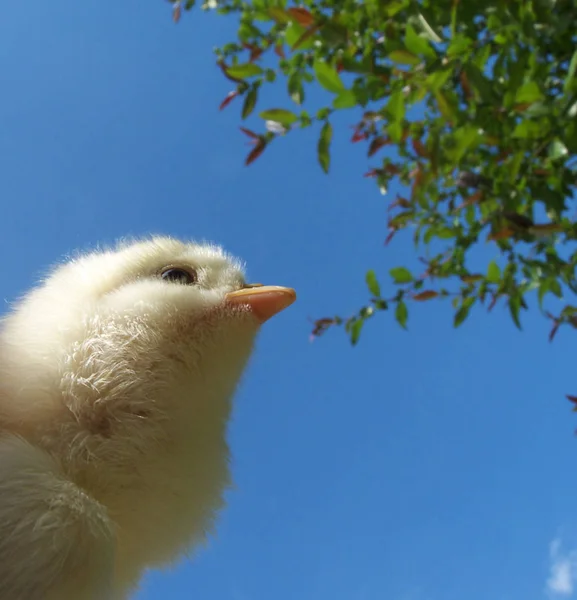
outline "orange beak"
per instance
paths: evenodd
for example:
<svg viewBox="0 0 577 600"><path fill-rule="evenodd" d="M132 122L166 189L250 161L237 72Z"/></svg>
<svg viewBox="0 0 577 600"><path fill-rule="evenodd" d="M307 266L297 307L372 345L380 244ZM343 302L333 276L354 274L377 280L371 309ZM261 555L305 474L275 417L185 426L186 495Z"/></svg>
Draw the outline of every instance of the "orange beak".
<svg viewBox="0 0 577 600"><path fill-rule="evenodd" d="M226 294L225 298L227 303L233 305L245 305L250 307L251 311L261 324L291 305L296 299L295 289L277 286L263 286L260 284L249 284L243 288Z"/></svg>

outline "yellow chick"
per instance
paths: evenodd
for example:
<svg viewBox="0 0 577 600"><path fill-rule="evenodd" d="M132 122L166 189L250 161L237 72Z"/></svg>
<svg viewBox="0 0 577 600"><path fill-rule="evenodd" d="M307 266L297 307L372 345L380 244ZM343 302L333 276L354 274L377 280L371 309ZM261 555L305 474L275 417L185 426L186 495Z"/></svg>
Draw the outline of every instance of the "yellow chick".
<svg viewBox="0 0 577 600"><path fill-rule="evenodd" d="M182 242L159 236L147 241L121 245L113 250L87 254L59 267L37 288L24 297L2 321L0 332L0 600L122 600L133 592L145 570L172 563L206 537L223 502L223 494L230 482L226 430L234 392L252 351L259 325L291 304L296 296L291 288L246 284L240 263L217 246Z"/></svg>

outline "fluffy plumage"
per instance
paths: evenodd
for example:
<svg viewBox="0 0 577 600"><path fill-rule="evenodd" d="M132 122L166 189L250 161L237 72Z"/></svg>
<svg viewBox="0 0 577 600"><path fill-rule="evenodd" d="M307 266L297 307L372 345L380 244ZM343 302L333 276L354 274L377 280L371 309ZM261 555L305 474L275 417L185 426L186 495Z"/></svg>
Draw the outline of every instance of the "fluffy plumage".
<svg viewBox="0 0 577 600"><path fill-rule="evenodd" d="M294 300L294 292L285 288L246 288L241 264L216 246L187 244L168 238L155 239L81 256L58 268L36 289L23 298L2 322L0 334L0 598L14 600L117 600L128 597L146 568L168 564L204 538L223 502L222 495L229 483L228 452L225 436L232 397L247 362L260 324ZM197 280L189 286L159 276L168 267L187 269Z"/></svg>

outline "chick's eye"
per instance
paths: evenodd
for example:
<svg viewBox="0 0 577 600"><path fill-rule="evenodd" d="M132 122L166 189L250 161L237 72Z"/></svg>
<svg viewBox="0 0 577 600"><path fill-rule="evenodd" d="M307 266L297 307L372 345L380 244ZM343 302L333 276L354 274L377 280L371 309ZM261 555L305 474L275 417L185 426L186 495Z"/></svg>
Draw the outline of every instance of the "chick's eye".
<svg viewBox="0 0 577 600"><path fill-rule="evenodd" d="M167 282L176 283L184 285L189 285L193 284L197 282L197 273L193 270L188 270L180 268L166 268L161 274L161 278Z"/></svg>

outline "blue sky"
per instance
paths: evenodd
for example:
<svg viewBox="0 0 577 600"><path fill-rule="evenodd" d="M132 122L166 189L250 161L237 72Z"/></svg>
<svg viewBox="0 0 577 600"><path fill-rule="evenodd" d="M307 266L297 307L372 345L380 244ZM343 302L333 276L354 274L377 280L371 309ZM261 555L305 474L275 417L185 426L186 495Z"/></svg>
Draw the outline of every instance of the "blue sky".
<svg viewBox="0 0 577 600"><path fill-rule="evenodd" d="M155 232L217 241L246 260L253 280L294 286L300 295L297 304L267 324L238 397L230 433L236 486L209 545L167 573L150 573L136 599L277 600L529 600L572 597L577 563L576 475L577 421L563 395L577 392L574 370L575 333L563 329L553 345L547 342L548 325L536 313L525 316L523 333L517 332L503 308L488 316L477 311L461 330L452 330L450 306L430 302L411 311L408 333L399 329L389 314L374 320L354 350L339 331L309 343L310 318L354 311L366 298L364 271L373 267L385 282L388 269L413 259L411 242L400 238L385 249L387 199L362 175L368 164L361 147L348 144L354 112L342 115L335 133L332 172L327 178L315 164L315 132L294 133L274 145L249 169L242 166L247 142L239 132L238 104L219 114L217 107L230 88L213 63L212 47L231 38L235 22L198 12L173 25L169 5L161 1L84 2L53 0L49 2L7 3L0 21L0 165L2 296L8 302L29 287L44 269L72 250L109 242L121 236ZM284 99L283 91L270 91L268 108Z"/></svg>

